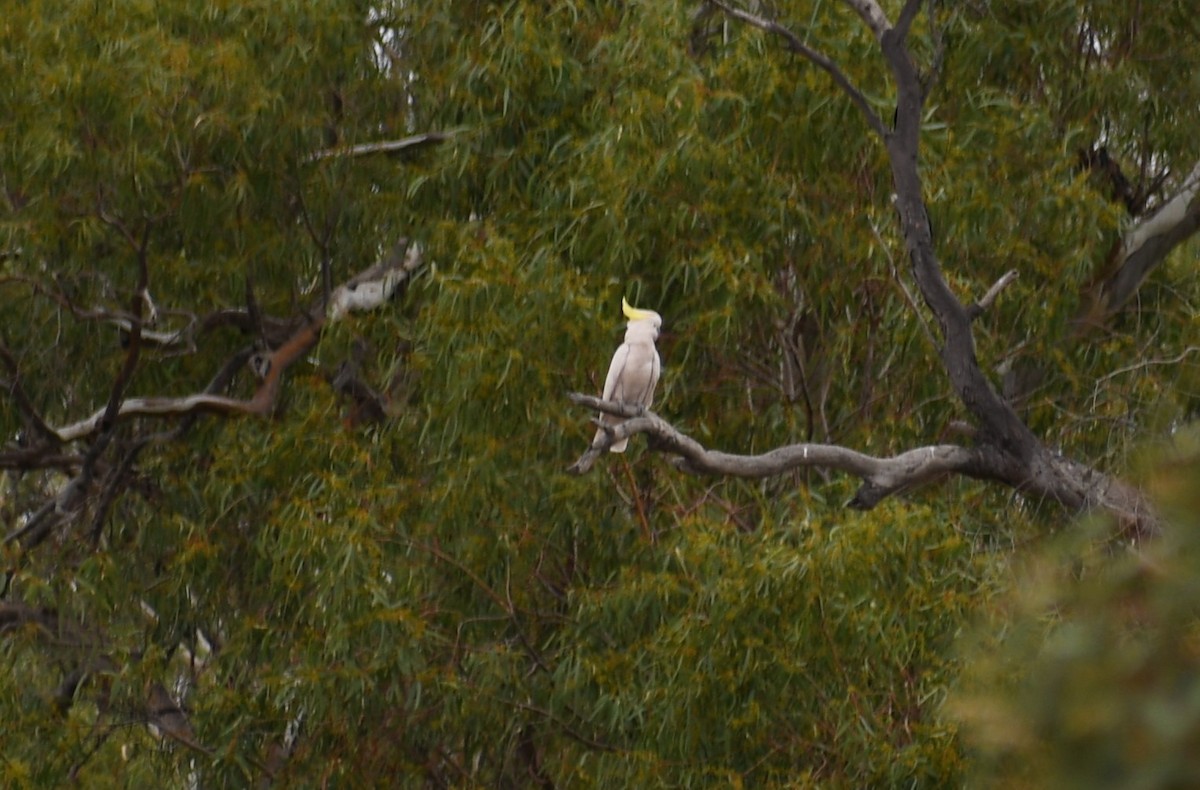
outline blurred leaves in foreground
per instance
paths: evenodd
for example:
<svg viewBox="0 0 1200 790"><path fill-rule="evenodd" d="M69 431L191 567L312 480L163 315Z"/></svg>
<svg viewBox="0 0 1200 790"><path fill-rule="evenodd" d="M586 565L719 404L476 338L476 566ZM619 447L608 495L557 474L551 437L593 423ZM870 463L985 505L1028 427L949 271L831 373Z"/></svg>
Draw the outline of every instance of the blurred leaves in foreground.
<svg viewBox="0 0 1200 790"><path fill-rule="evenodd" d="M1146 488L1153 493L1165 522L1163 538L1134 548L1113 539L1112 524L1099 520L1068 531L1018 569L1010 593L996 600L986 623L968 640L963 677L947 708L963 724L967 742L974 751L976 778L983 785L1100 788L1166 788L1200 786L1200 425L1177 431L1169 448L1150 451L1142 473Z"/></svg>

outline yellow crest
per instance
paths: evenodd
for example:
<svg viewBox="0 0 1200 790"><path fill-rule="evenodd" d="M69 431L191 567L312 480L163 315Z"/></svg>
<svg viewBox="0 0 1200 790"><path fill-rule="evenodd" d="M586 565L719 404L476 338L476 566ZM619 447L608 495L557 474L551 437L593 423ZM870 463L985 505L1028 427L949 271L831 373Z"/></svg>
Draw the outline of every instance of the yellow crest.
<svg viewBox="0 0 1200 790"><path fill-rule="evenodd" d="M651 311L643 310L631 306L623 296L622 301L622 312L628 319L634 321L647 319L658 314Z"/></svg>

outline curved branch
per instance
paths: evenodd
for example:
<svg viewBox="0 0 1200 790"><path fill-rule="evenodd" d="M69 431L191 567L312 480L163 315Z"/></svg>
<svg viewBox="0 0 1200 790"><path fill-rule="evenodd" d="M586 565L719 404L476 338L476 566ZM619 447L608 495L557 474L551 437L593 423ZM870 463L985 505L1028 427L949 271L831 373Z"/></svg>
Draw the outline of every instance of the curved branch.
<svg viewBox="0 0 1200 790"><path fill-rule="evenodd" d="M707 0L710 4L719 8L728 15L769 33L780 36L786 43L789 50L802 56L829 74L835 83L853 102L863 114L869 126L882 137L886 135L886 130L881 119L865 96L853 83L834 61L818 50L807 45L794 33L783 25L730 5L720 0Z"/></svg>
<svg viewBox="0 0 1200 790"><path fill-rule="evenodd" d="M123 399L98 410L88 417L60 428L47 427L60 442L72 442L94 434L104 425L135 417L178 416L202 412L232 416L268 413L275 399L283 372L315 344L325 323L342 319L348 312L374 309L386 302L400 285L421 266L423 259L421 246L414 243L407 246L405 254L368 268L334 290L324 315L299 329L280 347L265 356L266 368L264 377L253 397L247 400L207 393L200 393L179 397L143 397Z"/></svg>
<svg viewBox="0 0 1200 790"><path fill-rule="evenodd" d="M974 320L988 310L1002 291L1015 281L1019 275L1018 271L1014 269L1007 272L992 285L979 300L967 308L969 319Z"/></svg>
<svg viewBox="0 0 1200 790"><path fill-rule="evenodd" d="M1128 533L1143 535L1157 532L1158 519L1138 489L1091 467L1054 453L1037 437L995 389L979 365L970 323L1009 282L1007 275L969 308L950 289L938 260L918 166L925 91L905 39L920 8L920 0L907 0L900 13L900 23L892 29L876 0L845 0L874 33L895 84L896 104L893 130L882 134L895 189L893 200L917 287L940 328L940 358L955 394L979 427L973 449L935 447L869 463L847 451L829 456L830 465L859 475L865 482L851 504L867 505L901 489L910 479L915 485L941 472L957 472L1006 484L1027 495L1049 499L1075 510L1102 508L1117 516ZM673 436L654 421L653 413L632 418L600 438L602 444L638 431L657 433L672 450L686 458L690 450L704 464L720 458ZM733 15L784 36L773 24L744 13ZM874 463L885 463L894 477L872 478L880 469ZM797 445L805 462L811 459L815 445ZM924 450L930 465L909 466ZM786 449L774 451L790 461L794 456ZM587 455L576 464L575 471L582 471ZM714 473L732 474L715 465ZM770 453L762 459L782 460ZM1168 216L1181 214L1176 206ZM1186 195L1189 206L1195 192ZM1152 244L1147 238L1140 250Z"/></svg>
<svg viewBox="0 0 1200 790"><path fill-rule="evenodd" d="M1105 268L1082 295L1082 308L1076 321L1082 325L1099 323L1117 313L1131 300L1150 273L1161 264L1173 250L1200 231L1200 163L1198 161L1175 194L1151 215L1133 226L1116 243Z"/></svg>
<svg viewBox="0 0 1200 790"><path fill-rule="evenodd" d="M614 442L642 432L651 437L653 449L678 456L677 467L690 473L728 477L759 478L775 476L798 468L817 467L845 472L862 479L862 485L847 505L856 509L870 509L889 496L908 491L952 473L975 477L985 475L984 458L977 450L954 445L934 445L913 449L888 458L876 457L837 445L805 443L784 446L763 454L741 455L709 450L650 410L572 392L568 398L576 404L630 419L610 428L569 470L580 475L592 466L596 458Z"/></svg>
<svg viewBox="0 0 1200 790"><path fill-rule="evenodd" d="M628 419L616 425L608 426L568 471L579 475L587 472L612 443L642 432L649 437L651 449L679 456L674 466L688 473L730 477L760 478L778 475L798 468L817 467L846 472L863 480L847 507L869 510L891 495L904 493L952 474L1001 483L1035 500L1048 499L1075 510L1101 509L1117 518L1123 531L1134 538L1158 533L1159 519L1140 490L1094 468L1048 452L1040 453L1030 467L1017 462L1009 455L985 444L972 447L941 444L914 448L891 457L877 457L836 445L806 443L787 445L759 455L740 455L710 450L651 411L638 406L609 401L577 392L567 395L574 404Z"/></svg>

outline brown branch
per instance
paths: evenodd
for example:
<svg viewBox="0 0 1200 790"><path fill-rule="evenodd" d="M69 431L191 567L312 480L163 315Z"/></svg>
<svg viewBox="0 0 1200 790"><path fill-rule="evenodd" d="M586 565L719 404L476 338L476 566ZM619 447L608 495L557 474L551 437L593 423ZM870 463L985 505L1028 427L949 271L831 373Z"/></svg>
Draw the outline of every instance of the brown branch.
<svg viewBox="0 0 1200 790"><path fill-rule="evenodd" d="M147 437L138 440L127 450L113 472L109 475L104 489L95 508L90 533L93 545L98 544L110 511L117 498L124 488L126 481L132 472L135 463L142 450L152 442L151 438Z"/></svg>
<svg viewBox="0 0 1200 790"><path fill-rule="evenodd" d="M421 266L423 259L420 246L412 244L402 258L370 267L334 291L326 314L301 327L280 347L265 356L266 368L264 378L252 398L246 400L206 393L177 397L145 397L116 400L86 418L60 428L50 428L58 440L64 442L76 441L94 434L104 426L135 417L158 417L181 416L199 412L231 416L268 414L274 403L284 371L315 344L326 322L337 320L350 311L371 309L380 305Z"/></svg>
<svg viewBox="0 0 1200 790"><path fill-rule="evenodd" d="M820 51L806 44L793 32L781 24L728 4L722 0L708 0L709 3L719 8L727 15L782 38L790 51L799 54L829 74L837 86L846 94L862 113L869 126L882 137L887 133L882 121L866 97L832 59Z"/></svg>
<svg viewBox="0 0 1200 790"><path fill-rule="evenodd" d="M141 344L141 314L149 282L148 258L151 224L147 221L135 246L138 268L138 282L131 305L132 327L125 359L110 389L108 404L93 416L95 439L84 455L78 472L21 527L9 533L3 541L7 544L21 540L26 549L38 545L52 534L55 529L74 518L82 511L84 501L90 492L98 463L114 437L123 394L136 370ZM115 227L119 227L131 244L136 243L132 234L124 225L110 221Z"/></svg>
<svg viewBox="0 0 1200 790"><path fill-rule="evenodd" d="M0 453L0 469L17 470L46 469L56 469L71 470L76 469L83 463L83 455L76 453L61 453L54 448L43 444L34 447L10 449Z"/></svg>

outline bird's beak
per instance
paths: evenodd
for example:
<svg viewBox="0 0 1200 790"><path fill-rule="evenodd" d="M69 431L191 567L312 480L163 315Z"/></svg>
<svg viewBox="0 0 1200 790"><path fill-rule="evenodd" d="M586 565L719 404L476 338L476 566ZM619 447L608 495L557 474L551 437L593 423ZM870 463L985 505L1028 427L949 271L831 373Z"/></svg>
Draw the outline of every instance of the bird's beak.
<svg viewBox="0 0 1200 790"><path fill-rule="evenodd" d="M631 321L643 320L648 318L653 314L649 311L635 308L628 304L627 300L623 296L622 301L622 310L624 315Z"/></svg>

